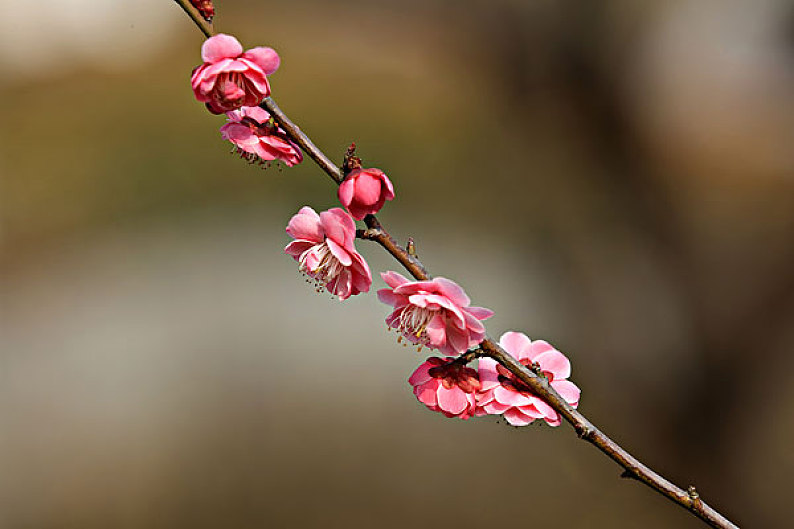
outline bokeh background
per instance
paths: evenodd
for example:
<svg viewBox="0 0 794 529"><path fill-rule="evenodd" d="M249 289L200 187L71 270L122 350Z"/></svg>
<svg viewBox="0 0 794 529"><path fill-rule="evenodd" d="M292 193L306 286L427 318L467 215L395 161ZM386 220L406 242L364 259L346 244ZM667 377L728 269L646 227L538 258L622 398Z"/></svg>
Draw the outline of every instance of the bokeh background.
<svg viewBox="0 0 794 529"><path fill-rule="evenodd" d="M702 527L699 521L637 483L619 478L620 469L564 427L515 429L495 419L447 420L417 404L405 379L425 355L399 347L382 322L388 310L371 295L340 302L313 293L283 251L287 218L306 203L320 210L336 205L333 184L310 162L289 170L256 168L230 155L217 130L224 121L193 100L187 77L199 60L200 33L169 0L53 0L45 2L0 1L0 527L7 529L345 527ZM737 522L754 527L784 527L790 518L794 448L794 4L784 0L629 1L625 0L452 0L252 2L218 1L217 30L237 35L246 47L272 45L284 59L271 84L281 107L337 161L352 140L367 164L387 170L399 192L380 217L402 241L411 235L430 270L460 281L477 304L492 308L491 335L515 329L552 342L571 357L585 415L647 463L680 485L695 484L707 500ZM374 271L395 268L377 247L360 244Z"/></svg>

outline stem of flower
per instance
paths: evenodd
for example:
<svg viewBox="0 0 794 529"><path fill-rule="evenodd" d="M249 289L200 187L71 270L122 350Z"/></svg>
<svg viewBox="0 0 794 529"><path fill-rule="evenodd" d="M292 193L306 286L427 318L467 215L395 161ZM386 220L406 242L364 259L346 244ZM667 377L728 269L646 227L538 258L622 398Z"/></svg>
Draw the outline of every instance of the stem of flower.
<svg viewBox="0 0 794 529"><path fill-rule="evenodd" d="M212 24L205 21L194 7L186 0L174 0L188 15L207 38L213 37L214 33Z"/></svg>

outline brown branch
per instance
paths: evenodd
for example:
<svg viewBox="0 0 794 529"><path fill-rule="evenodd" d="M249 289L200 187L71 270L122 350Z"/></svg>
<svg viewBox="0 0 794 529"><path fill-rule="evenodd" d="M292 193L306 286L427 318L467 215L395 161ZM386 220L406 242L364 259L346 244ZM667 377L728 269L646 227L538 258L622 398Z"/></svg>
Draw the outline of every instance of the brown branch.
<svg viewBox="0 0 794 529"><path fill-rule="evenodd" d="M174 0L188 15L196 25L208 39L214 35L214 31L212 23L207 22L195 8L186 0Z"/></svg>
<svg viewBox="0 0 794 529"><path fill-rule="evenodd" d="M738 529L735 525L703 501L693 486L683 490L646 466L593 425L586 417L567 403L551 386L546 379L520 363L491 339L487 337L476 350L467 351L456 360L467 364L477 356L488 356L503 366L560 414L574 429L578 436L596 447L624 469L621 476L634 478L686 509L713 527L725 529ZM375 241L390 254L417 280L431 279L431 275L415 254L400 246L386 230L374 215L367 215L364 220L367 230L356 230L359 238ZM286 115L271 98L266 98L261 104L309 157L338 185L344 180L344 174ZM199 28L209 37L213 31L184 0L175 0L188 13Z"/></svg>

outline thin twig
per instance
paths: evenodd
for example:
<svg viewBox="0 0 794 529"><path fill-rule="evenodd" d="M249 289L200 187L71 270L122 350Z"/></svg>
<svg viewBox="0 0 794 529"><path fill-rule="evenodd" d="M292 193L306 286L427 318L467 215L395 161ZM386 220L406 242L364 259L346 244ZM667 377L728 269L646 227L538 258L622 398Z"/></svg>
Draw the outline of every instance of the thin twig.
<svg viewBox="0 0 794 529"><path fill-rule="evenodd" d="M212 24L203 19L203 18L195 8L186 0L174 0L188 15L196 25L204 34L208 38L213 37L214 33Z"/></svg>
<svg viewBox="0 0 794 529"><path fill-rule="evenodd" d="M642 463L596 427L582 414L567 403L546 380L519 362L491 339L487 337L476 350L468 351L459 357L462 362L469 362L476 356L488 356L503 366L558 412L574 429L579 437L592 444L623 468L622 476L635 478L689 511L713 527L724 529L738 529L738 527L703 501L692 485L686 491L675 485ZM367 230L357 230L357 236L363 239L375 241L389 253L417 280L425 280L433 278L427 269L414 254L398 244L374 215L367 215L364 220ZM337 185L345 179L342 170L337 166L289 119L272 98L267 98L259 105L267 110L292 139ZM188 13L199 28L209 37L212 31L193 9L182 0L175 0Z"/></svg>

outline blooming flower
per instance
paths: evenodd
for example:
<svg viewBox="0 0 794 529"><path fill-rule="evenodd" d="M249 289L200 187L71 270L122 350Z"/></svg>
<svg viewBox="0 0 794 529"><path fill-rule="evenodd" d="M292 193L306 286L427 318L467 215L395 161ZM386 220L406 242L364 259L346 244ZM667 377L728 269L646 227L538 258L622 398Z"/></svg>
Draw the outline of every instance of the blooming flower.
<svg viewBox="0 0 794 529"><path fill-rule="evenodd" d="M381 301L394 307L394 310L386 320L387 326L398 330L412 343L437 349L442 353L449 356L459 354L479 344L485 338L485 328L479 321L491 317L494 313L488 309L469 306L470 300L462 288L451 280L441 277L426 281L409 281L395 271L380 274L389 287L378 291L378 296Z"/></svg>
<svg viewBox="0 0 794 529"><path fill-rule="evenodd" d="M258 47L244 52L238 40L230 35L218 34L206 40L202 46L202 54L203 64L194 69L191 79L191 83L196 99L207 104L208 109L216 114L234 110L242 106L256 106L266 97L270 96L270 87L266 76L271 74L278 69L280 62L279 56L272 48Z"/></svg>
<svg viewBox="0 0 794 529"><path fill-rule="evenodd" d="M232 142L243 157L251 162L260 161L282 160L289 166L293 166L303 161L303 156L300 150L289 138L284 130L275 123L270 120L270 114L262 108L254 106L255 107L243 107L239 110L227 112L227 123L220 128L223 138Z"/></svg>
<svg viewBox="0 0 794 529"><path fill-rule="evenodd" d="M413 392L418 400L432 410L443 413L447 417L458 417L462 419L467 419L474 415L476 407L475 395L481 386L477 373L474 369L454 363L449 362L439 357L430 357L416 369L409 379L409 383L413 386Z"/></svg>
<svg viewBox="0 0 794 529"><path fill-rule="evenodd" d="M305 206L291 218L286 230L295 240L286 246L285 252L299 262L299 269L315 281L318 290L323 286L341 300L369 290L372 280L368 265L354 247L355 231L355 223L348 213L340 208L333 208L318 215L312 208Z"/></svg>
<svg viewBox="0 0 794 529"><path fill-rule="evenodd" d="M382 207L386 200L392 200L395 196L392 184L388 177L380 169L374 168L366 169L356 168L351 171L339 187L338 192L339 200L348 210L354 218L361 220L368 214L376 214Z"/></svg>
<svg viewBox="0 0 794 529"><path fill-rule="evenodd" d="M494 414L504 414L505 419L513 426L524 426L536 419L542 419L552 426L557 426L562 422L558 413L503 367L490 358L480 358L479 363L479 373L482 386L477 398L477 415ZM525 334L517 332L506 332L500 339L500 346L515 357L519 362L527 366L537 363L542 373L548 380L551 386L573 407L578 407L580 389L566 378L570 377L571 367L568 359L548 343L541 340L531 341Z"/></svg>

